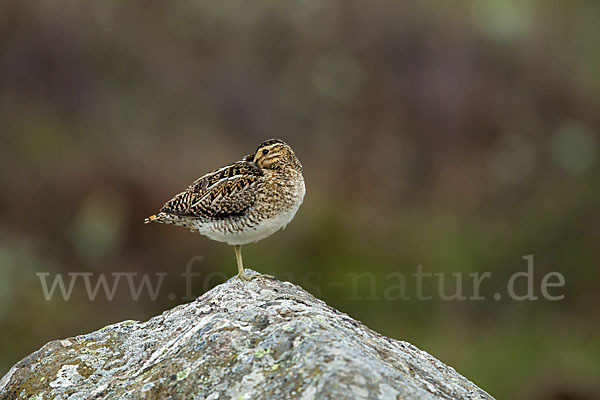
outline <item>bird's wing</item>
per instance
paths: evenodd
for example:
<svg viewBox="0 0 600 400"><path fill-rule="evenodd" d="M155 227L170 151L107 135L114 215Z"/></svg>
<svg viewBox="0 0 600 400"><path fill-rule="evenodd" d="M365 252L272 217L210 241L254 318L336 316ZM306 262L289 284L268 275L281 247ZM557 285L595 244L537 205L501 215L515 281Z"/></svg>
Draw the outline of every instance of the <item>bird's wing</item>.
<svg viewBox="0 0 600 400"><path fill-rule="evenodd" d="M255 197L253 188L263 174L260 168L245 159L216 170L203 176L197 180L184 191L175 196L164 205L161 211L168 214L213 219L220 219L242 214L254 203Z"/></svg>

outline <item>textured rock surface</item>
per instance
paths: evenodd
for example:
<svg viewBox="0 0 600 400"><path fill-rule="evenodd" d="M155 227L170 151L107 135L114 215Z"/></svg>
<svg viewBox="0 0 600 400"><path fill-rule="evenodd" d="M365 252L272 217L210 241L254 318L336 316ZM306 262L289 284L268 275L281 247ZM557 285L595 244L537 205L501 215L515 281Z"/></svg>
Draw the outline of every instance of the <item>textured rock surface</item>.
<svg viewBox="0 0 600 400"><path fill-rule="evenodd" d="M488 394L438 360L408 343L383 337L346 315L328 306L299 287L287 282L256 279L248 284L233 279L211 290L192 303L181 305L145 322L127 321L108 326L96 332L49 343L15 365L0 382L0 399L135 399L139 398L230 399L493 399Z"/></svg>

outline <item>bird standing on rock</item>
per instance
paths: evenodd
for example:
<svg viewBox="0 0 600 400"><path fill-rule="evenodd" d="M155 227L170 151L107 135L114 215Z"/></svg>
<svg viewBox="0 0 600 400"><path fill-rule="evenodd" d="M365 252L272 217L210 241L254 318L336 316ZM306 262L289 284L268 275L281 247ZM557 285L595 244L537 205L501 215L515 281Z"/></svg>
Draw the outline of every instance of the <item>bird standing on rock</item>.
<svg viewBox="0 0 600 400"><path fill-rule="evenodd" d="M184 191L176 195L163 206L158 214L146 218L145 223L153 222L179 225L200 233L215 241L223 242L234 246L238 269L238 279L248 281L261 275L247 277L244 273L241 251L243 245L261 240L283 228L292 220L303 200L305 193L305 185L302 173L302 166L289 145L279 139L270 139L260 144L254 154L247 155L241 160L213 171L198 179Z"/></svg>

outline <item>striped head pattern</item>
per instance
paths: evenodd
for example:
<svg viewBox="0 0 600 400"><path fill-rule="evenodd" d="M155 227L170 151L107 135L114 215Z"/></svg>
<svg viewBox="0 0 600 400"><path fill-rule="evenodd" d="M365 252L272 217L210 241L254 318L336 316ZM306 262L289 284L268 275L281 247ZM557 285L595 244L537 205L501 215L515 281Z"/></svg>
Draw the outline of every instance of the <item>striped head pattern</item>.
<svg viewBox="0 0 600 400"><path fill-rule="evenodd" d="M302 171L302 166L289 145L279 139L270 139L260 144L255 153L252 160L260 169L272 169L276 170L290 167L300 172Z"/></svg>

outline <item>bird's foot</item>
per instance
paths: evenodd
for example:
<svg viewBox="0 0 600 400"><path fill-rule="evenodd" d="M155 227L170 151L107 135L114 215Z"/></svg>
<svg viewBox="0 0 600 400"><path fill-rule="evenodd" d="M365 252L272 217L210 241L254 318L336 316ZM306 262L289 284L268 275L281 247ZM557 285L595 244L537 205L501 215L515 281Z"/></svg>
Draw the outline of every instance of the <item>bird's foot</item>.
<svg viewBox="0 0 600 400"><path fill-rule="evenodd" d="M262 278L267 279L274 280L276 279L274 276L266 274L259 274L261 273L250 275L251 276L246 275L243 273L239 273L236 277L242 281L249 282L257 278Z"/></svg>
<svg viewBox="0 0 600 400"><path fill-rule="evenodd" d="M244 273L238 273L237 278L238 279L242 281L247 282L251 281L251 277L246 276Z"/></svg>
<svg viewBox="0 0 600 400"><path fill-rule="evenodd" d="M253 275L249 277L247 277L251 280L258 278L262 278L272 280L276 280L276 278L274 276L266 274L256 274L258 275Z"/></svg>

